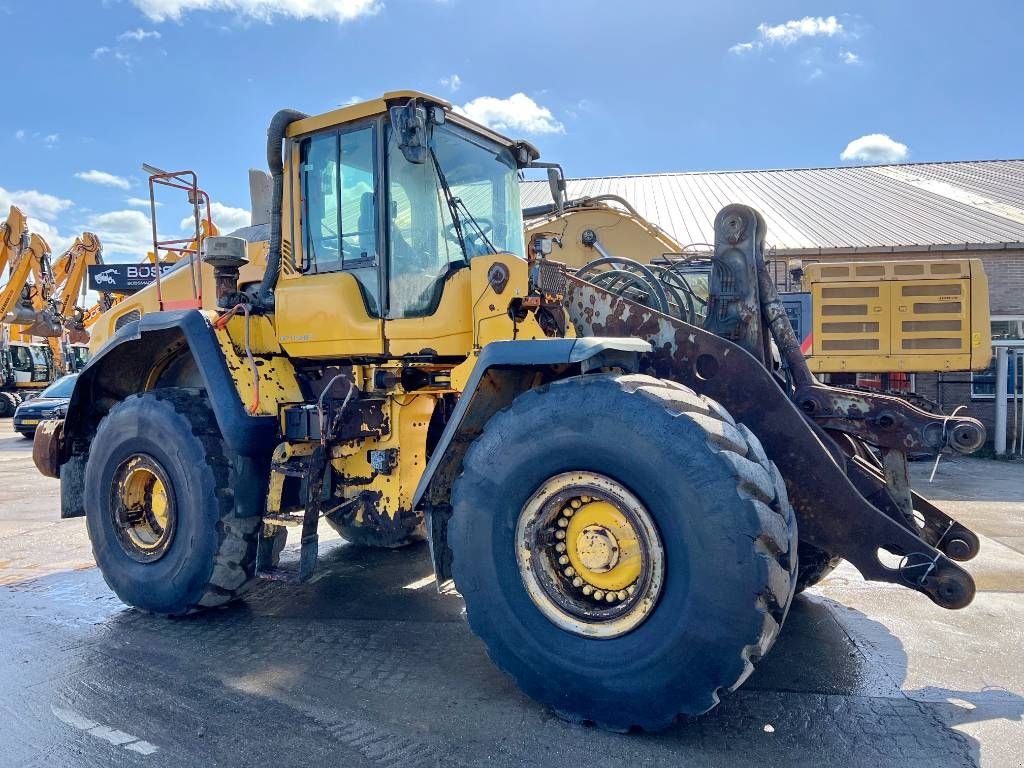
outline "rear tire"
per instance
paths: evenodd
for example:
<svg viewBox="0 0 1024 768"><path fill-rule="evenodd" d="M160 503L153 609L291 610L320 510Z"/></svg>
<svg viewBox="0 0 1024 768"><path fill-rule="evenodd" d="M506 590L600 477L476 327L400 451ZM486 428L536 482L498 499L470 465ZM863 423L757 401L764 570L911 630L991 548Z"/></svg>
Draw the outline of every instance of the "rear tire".
<svg viewBox="0 0 1024 768"><path fill-rule="evenodd" d="M362 509L362 519L357 522L353 511L346 511L340 514L326 515L325 519L332 529L350 544L358 547L392 549L400 548L426 540L422 514L411 513L397 520L376 514L373 497L368 494Z"/></svg>
<svg viewBox="0 0 1024 768"><path fill-rule="evenodd" d="M781 477L753 434L733 421L719 404L677 384L645 376L600 374L573 378L525 393L490 421L469 450L454 488L449 534L454 579L465 600L469 623L486 644L493 662L512 676L526 693L570 720L591 721L610 730L661 729L673 723L677 716L704 713L744 681L775 640L792 599L796 574L796 523ZM586 611L578 614L574 624L554 621L522 563L521 517L550 484L574 476L602 476L625 490L653 521L662 554L651 561L663 571L663 580L643 618L605 633Z"/></svg>
<svg viewBox="0 0 1024 768"><path fill-rule="evenodd" d="M257 535L261 519L259 499L262 482L246 461L229 454L204 394L169 387L133 396L116 405L101 422L91 444L85 475L85 499L87 526L95 558L108 585L124 603L158 614L179 615L227 603L240 595L254 577Z"/></svg>
<svg viewBox="0 0 1024 768"><path fill-rule="evenodd" d="M8 392L0 392L0 418L5 418L13 416L18 404L14 396Z"/></svg>

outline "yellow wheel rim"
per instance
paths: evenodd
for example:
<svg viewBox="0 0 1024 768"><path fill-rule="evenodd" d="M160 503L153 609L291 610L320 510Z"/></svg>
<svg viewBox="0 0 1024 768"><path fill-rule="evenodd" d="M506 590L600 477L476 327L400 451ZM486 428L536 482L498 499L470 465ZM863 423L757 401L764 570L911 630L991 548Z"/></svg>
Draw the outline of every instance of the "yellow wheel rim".
<svg viewBox="0 0 1024 768"><path fill-rule="evenodd" d="M623 513L607 501L592 501L588 498L589 504L577 499L581 506L575 510L570 503L561 513L570 520L566 530L567 555L576 573L587 583L599 589L617 591L626 589L635 583L640 576L643 563L641 550L636 531Z"/></svg>
<svg viewBox="0 0 1024 768"><path fill-rule="evenodd" d="M114 473L111 490L111 509L113 514L115 530L122 546L129 555L140 562L148 562L158 559L165 553L172 539L175 526L175 509L167 476L162 467L150 456L138 453L122 463Z"/></svg>
<svg viewBox="0 0 1024 768"><path fill-rule="evenodd" d="M529 499L520 514L516 528L517 558L524 587L537 608L557 626L580 635L599 638L613 638L632 630L647 618L657 601L664 581L664 551L655 522L639 499L613 479L596 473L579 471L560 474L547 480Z"/></svg>

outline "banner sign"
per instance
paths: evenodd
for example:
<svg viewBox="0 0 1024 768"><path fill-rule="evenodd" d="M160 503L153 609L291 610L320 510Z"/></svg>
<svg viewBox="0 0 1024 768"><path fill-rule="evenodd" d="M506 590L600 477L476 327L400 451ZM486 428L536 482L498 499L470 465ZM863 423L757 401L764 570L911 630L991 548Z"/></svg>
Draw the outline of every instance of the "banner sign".
<svg viewBox="0 0 1024 768"><path fill-rule="evenodd" d="M88 270L88 286L92 291L101 292L129 294L142 289L155 280L158 266L152 263L130 264L120 263L113 264L89 265ZM161 274L165 273L174 265L163 265Z"/></svg>

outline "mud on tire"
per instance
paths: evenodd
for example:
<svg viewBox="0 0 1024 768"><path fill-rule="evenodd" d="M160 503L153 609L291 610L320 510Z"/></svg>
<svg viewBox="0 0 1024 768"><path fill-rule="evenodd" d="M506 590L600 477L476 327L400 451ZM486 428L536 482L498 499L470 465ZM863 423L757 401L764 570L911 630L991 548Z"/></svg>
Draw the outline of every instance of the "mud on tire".
<svg viewBox="0 0 1024 768"><path fill-rule="evenodd" d="M109 587L127 604L159 614L179 615L229 602L243 592L254 577L257 535L261 518L262 479L246 459L229 454L204 394L194 390L167 388L132 396L115 406L100 423L92 443L85 471L85 502L88 531L97 563ZM164 470L176 511L175 529L161 557L147 563L130 557L115 528L113 479L120 466L137 454L152 458Z"/></svg>
<svg viewBox="0 0 1024 768"><path fill-rule="evenodd" d="M572 378L524 394L491 420L466 455L462 473L455 484L449 534L455 582L464 597L470 625L483 640L494 663L512 676L526 693L568 719L590 721L612 730L665 728L679 716L704 713L744 681L775 640L790 605L795 586L797 534L795 518L781 477L752 432L735 422L719 404L677 384L641 375L598 374ZM559 628L542 614L525 589L515 553L517 519L526 501L540 485L559 473L584 470L599 473L629 488L654 518L665 552L665 582L655 607L637 627L617 637L596 639Z"/></svg>

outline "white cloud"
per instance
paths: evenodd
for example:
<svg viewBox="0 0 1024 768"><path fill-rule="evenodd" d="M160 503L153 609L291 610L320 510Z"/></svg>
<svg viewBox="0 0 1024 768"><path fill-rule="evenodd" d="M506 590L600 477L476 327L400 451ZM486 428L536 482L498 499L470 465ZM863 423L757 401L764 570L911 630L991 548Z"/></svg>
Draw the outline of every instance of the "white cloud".
<svg viewBox="0 0 1024 768"><path fill-rule="evenodd" d="M107 172L96 170L75 172L75 177L84 181L98 185L115 187L126 190L131 188L131 182L127 179Z"/></svg>
<svg viewBox="0 0 1024 768"><path fill-rule="evenodd" d="M487 96L479 97L468 102L457 110L472 119L499 131L519 131L535 134L561 134L565 132L564 125L555 118L549 109L538 104L526 94L519 92L505 99Z"/></svg>
<svg viewBox="0 0 1024 768"><path fill-rule="evenodd" d="M15 205L29 216L49 220L53 220L60 214L73 206L73 201L35 190L29 190L9 191L0 186L0 215L5 219L10 205Z"/></svg>
<svg viewBox="0 0 1024 768"><path fill-rule="evenodd" d="M442 78L439 82L442 86L448 89L453 93L457 92L462 87L462 80L458 74L452 74L451 76Z"/></svg>
<svg viewBox="0 0 1024 768"><path fill-rule="evenodd" d="M47 148L51 148L56 145L59 141L59 133L50 133L52 134L47 134L42 137L42 142Z"/></svg>
<svg viewBox="0 0 1024 768"><path fill-rule="evenodd" d="M107 46L99 46L93 50L92 54L92 58L97 59L111 52L111 49Z"/></svg>
<svg viewBox="0 0 1024 768"><path fill-rule="evenodd" d="M859 55L851 51L841 51L839 55L840 60L845 64L850 65L857 65L863 63L859 56Z"/></svg>
<svg viewBox="0 0 1024 768"><path fill-rule="evenodd" d="M789 45L804 37L824 36L832 37L841 32L843 27L834 15L826 18L808 16L798 20L790 20L778 25L770 26L764 23L758 25L758 31L761 39L770 44L778 43L784 45Z"/></svg>
<svg viewBox="0 0 1024 768"><path fill-rule="evenodd" d="M60 253L72 244L74 237L61 234L53 221L60 214L73 206L72 201L35 190L8 191L0 186L0 219L5 219L10 206L15 204L28 216L28 228L45 239L54 253Z"/></svg>
<svg viewBox="0 0 1024 768"><path fill-rule="evenodd" d="M16 130L14 135L16 140L21 141L25 139L26 135L26 131L23 129Z"/></svg>
<svg viewBox="0 0 1024 768"><path fill-rule="evenodd" d="M881 163L899 162L904 160L910 155L907 145L894 140L885 134L875 133L862 136L850 142L839 156L842 161L855 161Z"/></svg>
<svg viewBox="0 0 1024 768"><path fill-rule="evenodd" d="M217 201L211 201L211 218L222 234L227 234L237 229L250 226L251 220L251 215L249 210L227 206ZM194 232L194 219L191 215L181 220L180 227L184 232Z"/></svg>
<svg viewBox="0 0 1024 768"><path fill-rule="evenodd" d="M148 31L141 28L133 30L127 30L118 36L118 41L124 41L131 40L140 42L149 39L161 39L161 33L153 29Z"/></svg>
<svg viewBox="0 0 1024 768"><path fill-rule="evenodd" d="M742 42L734 45L729 48L730 52L738 55L750 52L756 47L754 42Z"/></svg>
<svg viewBox="0 0 1024 768"><path fill-rule="evenodd" d="M180 21L184 14L194 11L213 11L230 12L268 23L276 16L284 16L302 20L309 19L342 23L360 17L377 13L382 7L380 0L131 0L132 4L153 21L162 22L167 20Z"/></svg>
<svg viewBox="0 0 1024 768"><path fill-rule="evenodd" d="M120 253L140 261L152 248L152 231L149 217L137 210L119 210L94 215L88 218L88 228L100 237L105 253Z"/></svg>
<svg viewBox="0 0 1024 768"><path fill-rule="evenodd" d="M150 200L147 198L129 197L124 200L128 205L136 207L150 208ZM158 201L155 206L159 207L164 204Z"/></svg>
<svg viewBox="0 0 1024 768"><path fill-rule="evenodd" d="M742 54L773 45L789 46L801 39L812 37L833 37L843 33L843 25L835 16L823 17L812 17L808 16L801 19L794 19L773 26L763 22L757 26L757 38L752 41L738 43L730 47L729 51L735 54Z"/></svg>

